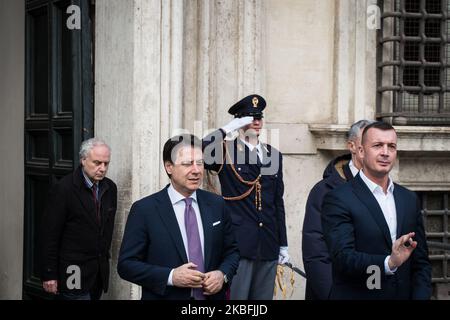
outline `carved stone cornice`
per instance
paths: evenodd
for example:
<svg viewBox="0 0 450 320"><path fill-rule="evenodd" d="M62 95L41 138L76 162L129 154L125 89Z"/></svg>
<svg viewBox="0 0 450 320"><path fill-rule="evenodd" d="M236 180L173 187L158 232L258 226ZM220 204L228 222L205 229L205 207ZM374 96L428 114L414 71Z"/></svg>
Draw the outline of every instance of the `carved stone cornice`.
<svg viewBox="0 0 450 320"><path fill-rule="evenodd" d="M435 127L413 126L394 126L397 132L398 138L398 151L403 152L446 152L450 151L450 127ZM309 131L314 135L317 150L346 150L346 133L349 129L349 125L319 124L309 124Z"/></svg>

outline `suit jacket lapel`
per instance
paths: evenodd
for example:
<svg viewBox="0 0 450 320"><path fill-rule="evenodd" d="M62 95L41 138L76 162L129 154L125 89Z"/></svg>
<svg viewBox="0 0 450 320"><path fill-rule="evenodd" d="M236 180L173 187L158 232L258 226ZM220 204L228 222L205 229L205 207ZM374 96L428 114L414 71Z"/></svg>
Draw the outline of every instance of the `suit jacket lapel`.
<svg viewBox="0 0 450 320"><path fill-rule="evenodd" d="M381 230L387 243L390 249L392 246L392 242L389 229L383 213L376 199L371 192L358 173L356 177L350 181L353 187L353 190L356 195L367 208L370 213Z"/></svg>
<svg viewBox="0 0 450 320"><path fill-rule="evenodd" d="M94 200L85 183L83 179L81 171L81 167L74 171L73 175L74 191L75 195L77 196L85 210L82 212L87 215L90 221L98 228L100 227L96 220L96 214L95 210Z"/></svg>
<svg viewBox="0 0 450 320"><path fill-rule="evenodd" d="M210 203L206 201L203 195L203 191L199 189L197 191L197 199L200 211L202 221L204 238L204 263L205 271L208 271L211 258L212 250L212 245L211 247L212 239L212 223L210 211L212 210Z"/></svg>
<svg viewBox="0 0 450 320"><path fill-rule="evenodd" d="M349 162L347 163L343 166L343 172L346 179L348 181L352 180L354 178L350 168L349 166Z"/></svg>
<svg viewBox="0 0 450 320"><path fill-rule="evenodd" d="M160 191L157 199L158 203L157 206L157 210L163 222L175 245L183 263L187 263L188 261L180 229L169 196L167 192L167 187Z"/></svg>
<svg viewBox="0 0 450 320"><path fill-rule="evenodd" d="M100 191L100 192L99 196L100 202L103 196L107 191L109 188L108 182L107 184L103 179L101 182L100 180L100 187L99 185Z"/></svg>
<svg viewBox="0 0 450 320"><path fill-rule="evenodd" d="M401 196L400 192L398 187L394 186L394 196L396 209L397 225L397 231L396 229L397 234L396 234L398 239L403 233L404 232L402 226L405 212L406 204L404 201L404 197ZM410 232L406 230L405 232Z"/></svg>
<svg viewBox="0 0 450 320"><path fill-rule="evenodd" d="M99 185L100 191L99 196L100 206L101 224L102 228L107 223L105 223L109 218L110 217L105 215L108 213L108 208L103 208L103 203L102 198L103 200L103 195L106 193L109 188L109 184L104 181L106 180L102 180L101 182L100 180L100 187Z"/></svg>

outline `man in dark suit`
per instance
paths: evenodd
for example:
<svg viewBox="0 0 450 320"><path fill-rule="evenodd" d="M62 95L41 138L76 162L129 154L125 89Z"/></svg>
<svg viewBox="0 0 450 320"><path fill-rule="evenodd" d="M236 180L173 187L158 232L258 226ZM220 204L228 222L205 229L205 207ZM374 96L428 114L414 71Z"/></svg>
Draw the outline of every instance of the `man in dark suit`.
<svg viewBox="0 0 450 320"><path fill-rule="evenodd" d="M52 294L60 293L61 299L98 300L103 292L108 290L110 249L113 232L117 201L117 187L113 181L105 177L110 161L110 147L104 142L95 138L83 142L80 149L80 166L72 173L59 180L49 193L48 204L42 221L41 238L42 243L41 268L41 279L43 283L44 290Z"/></svg>
<svg viewBox="0 0 450 320"><path fill-rule="evenodd" d="M205 168L217 173L220 181L222 196L226 200L236 232L237 241L241 257L237 274L231 288L230 299L243 300L269 300L273 298L273 294L278 263L283 264L289 260L283 196L284 190L282 162L282 154L271 145L260 142L259 138L263 125L263 111L266 106L266 102L264 98L256 94L245 97L235 104L227 111L235 117L231 122L204 138ZM239 135L236 139L227 141L224 135L238 131Z"/></svg>
<svg viewBox="0 0 450 320"><path fill-rule="evenodd" d="M198 300L211 299L225 299L225 293L238 267L239 255L231 225L231 221L222 198L214 194L199 189L203 176L203 155L200 140L192 135L181 135L170 139L164 144L163 157L164 167L171 180L170 184L161 191L139 200L133 204L127 221L118 262L118 273L123 279L142 286L142 299L160 299L175 300L194 299Z"/></svg>
<svg viewBox="0 0 450 320"><path fill-rule="evenodd" d="M429 299L431 295L431 270L420 206L416 194L393 182L389 174L396 160L397 150L397 136L393 127L387 123L375 122L364 129L362 136L362 144L359 151L363 161L363 168L353 180L331 191L325 196L322 211L322 222L325 239L331 256L333 272L333 281L330 298L335 299Z"/></svg>
<svg viewBox="0 0 450 320"><path fill-rule="evenodd" d="M305 298L307 300L325 300L329 298L332 282L332 270L331 261L323 235L321 220L321 212L323 199L326 193L340 185L352 179L358 173L362 166L362 160L359 156L358 149L361 143L361 136L363 128L374 121L367 120L359 120L352 125L347 134L347 147L350 153L338 157L332 160L326 168L323 174L323 179L316 184L310 191L307 201L302 233L302 253L305 270L307 276Z"/></svg>

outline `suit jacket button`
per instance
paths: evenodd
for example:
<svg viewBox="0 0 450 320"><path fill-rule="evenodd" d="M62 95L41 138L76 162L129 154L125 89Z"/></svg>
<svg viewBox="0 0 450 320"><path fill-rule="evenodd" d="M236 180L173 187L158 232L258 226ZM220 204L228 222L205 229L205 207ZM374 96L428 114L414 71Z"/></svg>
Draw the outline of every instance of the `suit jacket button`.
<svg viewBox="0 0 450 320"><path fill-rule="evenodd" d="M261 221L259 224L259 227L262 227L263 225L263 223Z"/></svg>

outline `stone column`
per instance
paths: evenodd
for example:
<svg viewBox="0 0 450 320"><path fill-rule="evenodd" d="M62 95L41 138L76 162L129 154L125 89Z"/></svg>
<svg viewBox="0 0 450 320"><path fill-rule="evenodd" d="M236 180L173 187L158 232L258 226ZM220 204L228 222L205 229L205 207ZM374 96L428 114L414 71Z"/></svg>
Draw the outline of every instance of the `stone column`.
<svg viewBox="0 0 450 320"><path fill-rule="evenodd" d="M171 118L170 113L177 114L171 110L167 114L168 102L173 95L177 95L177 89L167 90L172 74L166 67L171 65L164 60L167 48L170 48L170 41L167 37L167 29L162 22L167 23L166 10L172 6L170 2L158 0L96 0L96 48L95 65L96 75L95 98L95 133L110 143L112 148L112 157L109 175L117 184L119 192L115 231L112 248L112 261L110 289L108 295L104 298L135 299L140 297L139 287L119 279L116 269L117 259L125 224L132 202L157 191L166 181L161 169L161 146L169 134L165 129L168 122L177 122L176 117ZM174 102L178 109L181 104Z"/></svg>
<svg viewBox="0 0 450 320"><path fill-rule="evenodd" d="M197 120L196 134L200 136L202 130L216 128L221 126L231 119L227 112L228 108L239 99L251 93L262 93L263 83L263 70L260 66L262 51L262 23L264 19L259 16L264 13L264 2L252 0L234 0L222 1L199 0L185 2L183 73L183 126L192 131Z"/></svg>
<svg viewBox="0 0 450 320"><path fill-rule="evenodd" d="M335 108L335 118L337 124L350 124L362 118L373 119L375 108L376 86L376 30L367 27L367 8L375 2L371 0L338 0L336 3L335 46L334 82Z"/></svg>

